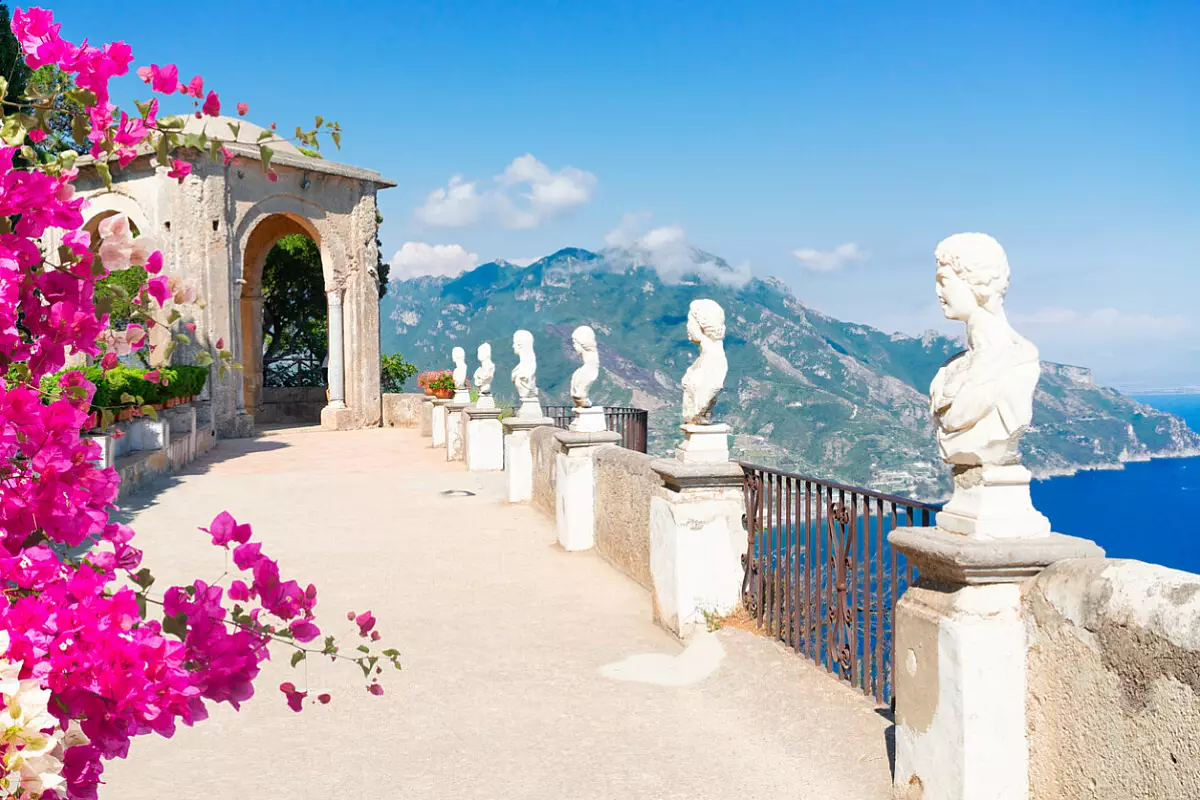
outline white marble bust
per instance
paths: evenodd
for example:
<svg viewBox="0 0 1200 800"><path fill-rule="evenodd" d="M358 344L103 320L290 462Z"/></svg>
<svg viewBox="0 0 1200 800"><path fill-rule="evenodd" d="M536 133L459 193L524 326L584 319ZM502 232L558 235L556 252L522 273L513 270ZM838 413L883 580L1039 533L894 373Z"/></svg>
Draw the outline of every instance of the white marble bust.
<svg viewBox="0 0 1200 800"><path fill-rule="evenodd" d="M573 402L576 408L591 408L591 402L589 396L590 389L599 376L599 361L595 331L587 325L576 328L572 335L572 342L576 353L581 356L583 363L572 375L570 385Z"/></svg>
<svg viewBox="0 0 1200 800"><path fill-rule="evenodd" d="M712 424L712 409L723 387L728 368L723 342L725 334L725 314L721 306L711 299L697 299L690 304L687 322L687 332L690 341L699 345L699 355L689 367L683 379L682 416L685 424Z"/></svg>
<svg viewBox="0 0 1200 800"><path fill-rule="evenodd" d="M943 240L934 252L937 265L937 294L946 317L966 324L967 349L948 360L935 376L930 389L931 404L941 456L950 464L960 466L1000 466L1020 463L1018 441L1032 421L1032 398L1041 371L1037 348L1010 327L1002 305L1010 281L1010 270L1004 250L994 238L982 233L961 233Z"/></svg>
<svg viewBox="0 0 1200 800"><path fill-rule="evenodd" d="M513 340L513 351L518 357L518 364L512 371L512 380L519 398L523 403L527 401L536 401L538 397L538 391L536 385L536 374L537 364L532 333L527 330L519 330L514 333Z"/></svg>
<svg viewBox="0 0 1200 800"><path fill-rule="evenodd" d="M462 390L467 388L467 367L465 359L465 350L461 347L454 347L452 351L452 359L454 366L452 374L456 390Z"/></svg>
<svg viewBox="0 0 1200 800"><path fill-rule="evenodd" d="M482 343L477 350L477 355L480 365L474 373L474 380L476 388L481 396L491 395L491 387L495 372L495 366L492 360L491 347L489 343Z"/></svg>

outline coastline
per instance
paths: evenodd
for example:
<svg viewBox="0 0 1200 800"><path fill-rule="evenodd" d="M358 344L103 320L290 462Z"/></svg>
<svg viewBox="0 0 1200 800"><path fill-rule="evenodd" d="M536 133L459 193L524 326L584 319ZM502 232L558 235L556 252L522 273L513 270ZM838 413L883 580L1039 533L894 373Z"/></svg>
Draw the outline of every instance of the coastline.
<svg viewBox="0 0 1200 800"><path fill-rule="evenodd" d="M1036 470L1032 470L1034 480L1042 481L1062 477L1069 477L1085 471L1117 471L1124 470L1127 463L1143 463L1163 459L1195 458L1200 457L1200 448L1186 448L1181 450L1163 453L1143 454L1138 454L1123 458L1116 462L1099 462L1069 467Z"/></svg>

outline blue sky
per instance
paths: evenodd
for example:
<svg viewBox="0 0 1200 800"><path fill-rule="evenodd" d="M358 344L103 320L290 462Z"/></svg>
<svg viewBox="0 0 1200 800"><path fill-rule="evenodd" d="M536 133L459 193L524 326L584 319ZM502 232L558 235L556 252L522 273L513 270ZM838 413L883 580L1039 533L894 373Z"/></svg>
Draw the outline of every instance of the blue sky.
<svg viewBox="0 0 1200 800"><path fill-rule="evenodd" d="M1200 385L1200 224L1200 3L680 3L277 3L210 3L196 25L138 7L99 14L95 3L53 3L69 37L129 41L138 63L175 61L184 73L201 72L227 102L248 101L253 121L291 128L318 113L340 120L346 135L337 159L377 169L400 184L380 195L386 256L405 248L398 271L449 270L498 257L529 260L564 246L599 248L616 228L625 240L647 235L679 237L763 276L780 276L805 303L834 316L913 333L932 327L954 332L936 311L931 251L941 238L966 229L989 232L1006 247L1015 273L1008 307L1014 323L1052 359L1091 365L1102 381L1128 387Z"/></svg>

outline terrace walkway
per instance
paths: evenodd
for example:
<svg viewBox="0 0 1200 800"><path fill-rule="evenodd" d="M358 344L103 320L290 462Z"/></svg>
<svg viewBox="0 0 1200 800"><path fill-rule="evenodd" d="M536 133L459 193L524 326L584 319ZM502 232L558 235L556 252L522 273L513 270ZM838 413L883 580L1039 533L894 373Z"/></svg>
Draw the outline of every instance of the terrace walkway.
<svg viewBox="0 0 1200 800"><path fill-rule="evenodd" d="M334 692L334 702L293 714L274 687L284 680L304 681L281 656L265 668L260 693L238 713L222 706L201 727L180 730L171 742L143 736L126 761L109 764L101 800L182 800L236 796L263 798L595 798L825 798L881 800L889 796L888 724L867 699L766 639L730 628L704 638L679 660L681 645L651 622L648 593L591 553L566 554L555 545L554 523L531 508L504 503L502 474L469 474L408 429L378 429L333 433L304 428L270 431L253 440L228 440L164 484L131 497L126 507L160 584L221 575L223 558L196 529L224 508L250 524L287 575L319 585L321 621L329 632L348 632L343 612L372 608L387 642L403 651L404 672L385 674L386 696L369 697L354 666L312 662L308 686ZM445 490L468 490L474 496L443 496Z"/></svg>

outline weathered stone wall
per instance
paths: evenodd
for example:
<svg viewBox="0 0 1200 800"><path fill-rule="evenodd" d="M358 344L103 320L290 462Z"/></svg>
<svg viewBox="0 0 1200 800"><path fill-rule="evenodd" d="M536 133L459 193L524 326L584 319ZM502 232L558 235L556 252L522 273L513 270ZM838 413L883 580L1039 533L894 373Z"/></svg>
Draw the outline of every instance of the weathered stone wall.
<svg viewBox="0 0 1200 800"><path fill-rule="evenodd" d="M598 448L595 459L595 545L598 552L621 571L648 589L652 588L650 565L650 502L655 487L661 484L661 478L649 467L654 457L613 445Z"/></svg>
<svg viewBox="0 0 1200 800"><path fill-rule="evenodd" d="M1102 798L1200 798L1200 576L1129 560L1079 559L1055 564L1025 586L1025 615L1029 639L1028 712L1031 800L1066 800Z"/></svg>
<svg viewBox="0 0 1200 800"><path fill-rule="evenodd" d="M255 424L302 423L320 424L321 410L327 403L326 389L322 387L266 387L262 390L262 403L255 411Z"/></svg>
<svg viewBox="0 0 1200 800"><path fill-rule="evenodd" d="M531 433L531 447L533 462L533 480L532 499L534 507L552 517L556 515L556 488L557 473L556 456L560 449L556 437L559 429L547 426L533 429Z"/></svg>
<svg viewBox="0 0 1200 800"><path fill-rule="evenodd" d="M395 427L414 428L420 426L424 394L410 393L384 393L382 397L382 426L387 427Z"/></svg>

